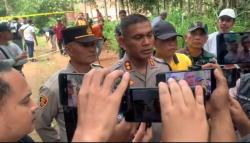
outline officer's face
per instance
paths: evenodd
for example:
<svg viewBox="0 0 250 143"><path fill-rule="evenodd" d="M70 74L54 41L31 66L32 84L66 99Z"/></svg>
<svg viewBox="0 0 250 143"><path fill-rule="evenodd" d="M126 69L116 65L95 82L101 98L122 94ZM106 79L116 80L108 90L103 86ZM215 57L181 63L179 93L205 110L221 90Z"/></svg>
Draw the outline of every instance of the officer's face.
<svg viewBox="0 0 250 143"><path fill-rule="evenodd" d="M119 40L120 45L125 48L126 52L128 55L129 56L136 59L145 59L149 58L152 54L152 50L154 42L154 38L151 25L150 22L143 22L139 23L129 26L123 36L120 37Z"/></svg>
<svg viewBox="0 0 250 143"><path fill-rule="evenodd" d="M185 41L188 47L191 48L202 49L208 38L207 34L201 29L197 29L191 32L187 32L189 33L185 36Z"/></svg>
<svg viewBox="0 0 250 143"><path fill-rule="evenodd" d="M11 87L10 93L7 96L4 100L3 104L1 104L0 109L0 118L1 126L6 130L5 134L10 136L13 141L15 141L21 138L25 135L31 132L34 128L35 116L35 112L37 108L37 105L30 98L31 94L31 90L24 78L18 71L14 70L12 70L2 76L3 80L8 82L8 83Z"/></svg>
<svg viewBox="0 0 250 143"><path fill-rule="evenodd" d="M177 49L177 37L175 36L170 38L169 38L165 40L156 39L155 41L156 55L159 55L161 59L162 58L167 58L173 56Z"/></svg>
<svg viewBox="0 0 250 143"><path fill-rule="evenodd" d="M225 33L230 32L230 31L232 28L234 24L234 19L227 16L224 16L220 17L218 21L218 25L220 32Z"/></svg>
<svg viewBox="0 0 250 143"><path fill-rule="evenodd" d="M88 65L96 61L96 42L91 42L83 44L81 44L83 43L73 42L68 45L66 45L67 52L69 55L71 59L71 62L74 62L80 65Z"/></svg>

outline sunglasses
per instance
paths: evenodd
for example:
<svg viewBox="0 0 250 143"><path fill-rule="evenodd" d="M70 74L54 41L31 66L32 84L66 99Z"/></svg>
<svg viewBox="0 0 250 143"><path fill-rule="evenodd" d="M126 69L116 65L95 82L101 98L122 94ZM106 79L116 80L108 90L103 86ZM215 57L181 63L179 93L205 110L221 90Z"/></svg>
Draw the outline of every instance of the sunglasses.
<svg viewBox="0 0 250 143"><path fill-rule="evenodd" d="M96 41L92 42L75 42L77 43L83 47L96 47Z"/></svg>

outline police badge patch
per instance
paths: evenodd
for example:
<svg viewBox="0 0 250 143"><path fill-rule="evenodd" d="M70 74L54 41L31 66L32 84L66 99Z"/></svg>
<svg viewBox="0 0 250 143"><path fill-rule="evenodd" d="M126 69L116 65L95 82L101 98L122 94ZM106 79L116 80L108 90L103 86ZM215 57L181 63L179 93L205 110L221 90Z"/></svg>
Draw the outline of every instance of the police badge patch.
<svg viewBox="0 0 250 143"><path fill-rule="evenodd" d="M46 106L48 102L48 97L43 95L41 96L40 97L39 102L39 106L42 108Z"/></svg>

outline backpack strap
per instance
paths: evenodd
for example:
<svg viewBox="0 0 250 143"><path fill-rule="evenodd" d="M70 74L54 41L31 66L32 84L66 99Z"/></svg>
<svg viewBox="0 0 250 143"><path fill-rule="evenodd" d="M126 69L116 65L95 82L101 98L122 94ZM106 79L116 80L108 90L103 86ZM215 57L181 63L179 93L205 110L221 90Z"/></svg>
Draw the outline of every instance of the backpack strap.
<svg viewBox="0 0 250 143"><path fill-rule="evenodd" d="M0 50L4 55L8 60L10 58L6 53L0 45Z"/></svg>

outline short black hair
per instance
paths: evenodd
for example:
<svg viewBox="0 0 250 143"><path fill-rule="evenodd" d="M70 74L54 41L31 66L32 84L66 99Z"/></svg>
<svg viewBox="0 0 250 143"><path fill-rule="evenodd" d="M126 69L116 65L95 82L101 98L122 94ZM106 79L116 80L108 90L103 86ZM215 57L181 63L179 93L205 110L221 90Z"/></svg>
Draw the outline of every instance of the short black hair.
<svg viewBox="0 0 250 143"><path fill-rule="evenodd" d="M10 85L9 84L9 83L4 80L3 79L1 76L5 73L11 71L12 69L13 68L6 63L2 62L0 62L0 104L1 106L3 103L4 96L5 97L10 93L11 89Z"/></svg>
<svg viewBox="0 0 250 143"><path fill-rule="evenodd" d="M126 13L126 11L124 10L120 10L119 13L120 14L124 13L125 15Z"/></svg>
<svg viewBox="0 0 250 143"><path fill-rule="evenodd" d="M132 14L130 15L129 15L121 20L121 25L120 23L121 27L120 25L121 29L121 34L124 36L126 32L126 30L127 30L129 26L139 23L145 22L149 22L150 23L149 19L145 16L140 14Z"/></svg>

